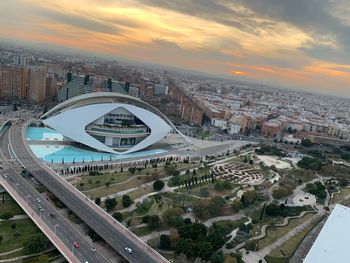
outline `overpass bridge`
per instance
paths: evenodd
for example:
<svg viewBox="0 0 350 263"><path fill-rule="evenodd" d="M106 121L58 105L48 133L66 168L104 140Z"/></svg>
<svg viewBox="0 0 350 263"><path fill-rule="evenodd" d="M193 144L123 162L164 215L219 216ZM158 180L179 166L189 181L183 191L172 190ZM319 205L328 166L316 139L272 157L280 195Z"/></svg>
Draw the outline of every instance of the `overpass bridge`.
<svg viewBox="0 0 350 263"><path fill-rule="evenodd" d="M0 142L0 160L3 170L1 171L0 182L5 189L13 198L33 221L55 246L66 259L67 261L72 263L81 262L101 262L105 263L110 262L98 251L91 253L92 241L84 236L75 228L73 224L60 214L57 211L47 200L43 199L39 192L35 189L32 186L21 174L22 167L12 161L9 149L9 134L7 129L1 133ZM74 248L73 242L77 242L81 245L79 249ZM39 211L39 205L44 211ZM39 197L40 203L36 202Z"/></svg>
<svg viewBox="0 0 350 263"><path fill-rule="evenodd" d="M33 177L41 183L100 236L115 250L129 262L140 262L157 263L168 262L168 260L146 244L146 243L117 221L110 215L66 181L55 172L35 157L26 142L26 127L28 123L16 123L9 129L9 142L10 148L14 155L23 167L31 173ZM131 248L134 253L129 253L124 249L127 247ZM95 262L102 262L100 261L92 261Z"/></svg>

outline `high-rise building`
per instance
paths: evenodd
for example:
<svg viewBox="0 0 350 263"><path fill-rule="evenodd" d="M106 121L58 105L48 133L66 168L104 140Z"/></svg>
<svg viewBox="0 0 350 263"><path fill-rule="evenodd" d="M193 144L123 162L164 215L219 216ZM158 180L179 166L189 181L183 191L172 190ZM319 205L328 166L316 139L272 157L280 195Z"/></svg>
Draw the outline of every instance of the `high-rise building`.
<svg viewBox="0 0 350 263"><path fill-rule="evenodd" d="M28 66L29 64L30 58L26 56L22 55L14 55L13 59L13 63L16 65L24 66Z"/></svg>
<svg viewBox="0 0 350 263"><path fill-rule="evenodd" d="M46 76L47 74L45 70L33 68L13 66L0 66L0 98L4 100L22 100L36 102L40 103L46 100Z"/></svg>
<svg viewBox="0 0 350 263"><path fill-rule="evenodd" d="M47 78L46 79L46 98L48 101L52 101L55 97L57 93L57 81L54 75L55 74L48 74Z"/></svg>
<svg viewBox="0 0 350 263"><path fill-rule="evenodd" d="M164 83L158 83L160 84L155 84L154 87L154 94L158 96L159 95L167 95L168 93L168 86Z"/></svg>
<svg viewBox="0 0 350 263"><path fill-rule="evenodd" d="M30 72L29 96L29 100L41 103L41 102L45 101L46 97L46 80L47 72L43 70L37 69L31 69Z"/></svg>
<svg viewBox="0 0 350 263"><path fill-rule="evenodd" d="M0 98L7 100L18 100L24 99L24 100L28 99L29 89L29 78L30 72L28 68L20 67L5 66L1 66L0 71Z"/></svg>
<svg viewBox="0 0 350 263"><path fill-rule="evenodd" d="M58 97L58 101L61 102L69 99L76 96L83 94L102 91L103 92L114 92L127 94L128 84L124 82L113 81L112 79L104 79L100 80L96 78L92 77L88 75L82 76L74 75L68 72L67 77L67 81L65 85L59 90L57 95Z"/></svg>

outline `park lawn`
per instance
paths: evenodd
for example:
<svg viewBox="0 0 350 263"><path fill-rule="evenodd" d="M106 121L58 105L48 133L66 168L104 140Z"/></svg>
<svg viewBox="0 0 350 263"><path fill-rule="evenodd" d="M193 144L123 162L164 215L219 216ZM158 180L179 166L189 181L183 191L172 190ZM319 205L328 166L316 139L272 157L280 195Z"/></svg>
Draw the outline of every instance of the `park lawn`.
<svg viewBox="0 0 350 263"><path fill-rule="evenodd" d="M143 227L140 227L132 230L133 233L140 237L147 235L151 233L152 233L153 230L151 229L147 226Z"/></svg>
<svg viewBox="0 0 350 263"><path fill-rule="evenodd" d="M10 213L14 215L24 214L24 212L17 203L13 200L5 200L3 204L2 200L2 196L0 196L0 214L6 213Z"/></svg>
<svg viewBox="0 0 350 263"><path fill-rule="evenodd" d="M344 200L347 195L350 195L350 188L341 188L340 191L340 193L335 193L332 199L332 204L339 203Z"/></svg>
<svg viewBox="0 0 350 263"><path fill-rule="evenodd" d="M233 257L230 255L226 255L224 261L224 263L238 263L237 259L235 258L237 257Z"/></svg>
<svg viewBox="0 0 350 263"><path fill-rule="evenodd" d="M220 226L225 230L225 234L227 235L231 233L234 229L238 228L239 226L240 225L249 221L250 220L246 217L244 217L242 218L237 220L231 221L233 220L226 220L215 222L214 221L213 226Z"/></svg>
<svg viewBox="0 0 350 263"><path fill-rule="evenodd" d="M290 220L288 225L283 227L268 227L266 231L267 231L266 235L263 239L259 240L258 245L259 249L261 249L273 243L281 237L285 235L298 226L310 218L315 215L312 213L307 213L307 214L300 218Z"/></svg>
<svg viewBox="0 0 350 263"><path fill-rule="evenodd" d="M106 182L111 182L111 184L116 184L121 183L131 178L140 176L149 177L151 178L152 174L158 174L160 178L162 177L169 176L164 172L164 168L162 165L161 167L144 169L140 171L136 170L134 173L130 173L126 167L124 172L114 172L106 173L99 175L92 176L88 175L83 175L78 183L75 184L78 189L81 190L86 191L100 186L104 186ZM80 185L82 182L84 185L82 188ZM89 180L93 181L90 185ZM97 184L96 181L100 181Z"/></svg>
<svg viewBox="0 0 350 263"><path fill-rule="evenodd" d="M15 220L1 221L0 224L0 234L3 238L0 248L0 253L1 253L13 250L18 248L23 247L23 243L31 236L36 233L40 231L33 222L29 219L23 219L19 220ZM14 229L10 226L14 223L16 223L16 228ZM16 237L13 235L17 232L20 233L20 236Z"/></svg>
<svg viewBox="0 0 350 263"><path fill-rule="evenodd" d="M234 185L232 185L232 189L228 190L219 191L215 190L215 184L217 181L214 182L214 185L211 180L209 180L203 184L199 184L194 187L195 188L190 189L182 188L181 191L183 191L187 193L188 194L199 197L204 197L202 196L201 195L201 188L207 188L209 192L209 196L208 197L222 196L231 194L234 189Z"/></svg>
<svg viewBox="0 0 350 263"><path fill-rule="evenodd" d="M172 207L169 201L162 199L159 203L155 202L150 209L148 214L153 215L160 215L168 209Z"/></svg>
<svg viewBox="0 0 350 263"><path fill-rule="evenodd" d="M283 258L287 259L291 257L299 246L300 244L307 235L322 219L321 217L320 219L310 224L304 229L302 231L295 235L280 246L273 250L269 255L270 257L279 258Z"/></svg>
<svg viewBox="0 0 350 263"><path fill-rule="evenodd" d="M137 187L148 182L150 182L154 180L151 176L136 176L131 179L121 183L116 184L112 184L108 187L106 186L102 186L95 189L93 189L86 191L82 191L88 196L89 196L94 199L98 197L102 197L117 193L128 189Z"/></svg>
<svg viewBox="0 0 350 263"><path fill-rule="evenodd" d="M204 131L203 129L198 128L194 128L192 129L191 130L192 134L195 136L206 138L211 136L212 134L213 133L208 130Z"/></svg>
<svg viewBox="0 0 350 263"><path fill-rule="evenodd" d="M115 173L100 175L93 176L85 175L81 177L81 179L76 185L79 190L89 190L100 186L104 186L106 182L116 183L120 183L136 175L132 175L128 172L123 172L125 173ZM82 188L80 185L82 182L84 185ZM91 182L93 183L89 183L89 180L93 181ZM112 180L110 179L115 178ZM98 182L99 180L99 183L95 183Z"/></svg>
<svg viewBox="0 0 350 263"><path fill-rule="evenodd" d="M267 262L268 263L288 263L289 261L289 259L284 258L280 258L270 257L269 255L265 257L265 259Z"/></svg>
<svg viewBox="0 0 350 263"><path fill-rule="evenodd" d="M18 250L20 251L16 251L10 254L5 254L7 255L0 256L0 260L8 259L18 257L23 255L23 250Z"/></svg>
<svg viewBox="0 0 350 263"><path fill-rule="evenodd" d="M152 186L147 186L144 188L138 189L128 193L128 194L132 200L133 200L146 194L147 194L151 193L155 191Z"/></svg>

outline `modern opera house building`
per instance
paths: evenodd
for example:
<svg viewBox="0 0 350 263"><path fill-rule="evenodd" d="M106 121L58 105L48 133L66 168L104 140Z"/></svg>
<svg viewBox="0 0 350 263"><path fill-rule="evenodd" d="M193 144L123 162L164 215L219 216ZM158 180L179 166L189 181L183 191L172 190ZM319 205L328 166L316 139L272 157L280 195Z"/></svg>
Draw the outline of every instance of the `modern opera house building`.
<svg viewBox="0 0 350 263"><path fill-rule="evenodd" d="M165 115L155 108L139 99L124 94L108 92L95 92L74 97L59 104L50 110L41 117L44 124L60 133L71 140L82 144L99 151L117 154L125 154L141 150L157 142L166 136L170 132L177 129Z"/></svg>

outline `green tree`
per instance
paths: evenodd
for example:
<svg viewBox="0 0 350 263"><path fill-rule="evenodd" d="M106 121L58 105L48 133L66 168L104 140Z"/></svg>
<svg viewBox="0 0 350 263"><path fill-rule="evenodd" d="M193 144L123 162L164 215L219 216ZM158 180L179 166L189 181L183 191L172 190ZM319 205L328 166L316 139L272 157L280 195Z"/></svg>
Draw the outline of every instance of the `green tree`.
<svg viewBox="0 0 350 263"><path fill-rule="evenodd" d="M269 216L276 216L280 214L280 206L274 203L270 203L272 204L267 205L265 209L266 214Z"/></svg>
<svg viewBox="0 0 350 263"><path fill-rule="evenodd" d="M153 186L154 190L159 191L163 189L164 185L165 185L163 181L159 180L156 180L153 184Z"/></svg>
<svg viewBox="0 0 350 263"><path fill-rule="evenodd" d="M101 199L102 198L98 197L95 199L95 203L98 205L102 204L101 203Z"/></svg>
<svg viewBox="0 0 350 263"><path fill-rule="evenodd" d="M223 263L225 259L222 251L218 251L214 253L213 254L210 259L210 262L213 263Z"/></svg>
<svg viewBox="0 0 350 263"><path fill-rule="evenodd" d="M48 243L47 239L45 237L42 233L32 234L24 243L23 246L23 250L25 254L35 254L46 249L47 249Z"/></svg>
<svg viewBox="0 0 350 263"><path fill-rule="evenodd" d="M235 212L239 212L242 208L243 206L242 207L242 202L238 200L234 200L232 203L232 205L231 205L233 209Z"/></svg>
<svg viewBox="0 0 350 263"><path fill-rule="evenodd" d="M248 206L248 205L252 204L257 200L258 196L257 192L255 190L252 190L244 192L241 198L241 201L244 207Z"/></svg>
<svg viewBox="0 0 350 263"><path fill-rule="evenodd" d="M115 212L112 214L113 218L115 218L117 221L122 222L123 218L123 214L119 212Z"/></svg>
<svg viewBox="0 0 350 263"><path fill-rule="evenodd" d="M128 207L132 204L132 200L131 200L130 196L126 195L123 195L122 198L122 203L123 207Z"/></svg>
<svg viewBox="0 0 350 263"><path fill-rule="evenodd" d="M220 196L216 196L212 198L211 198L208 204L208 211L211 216L218 216L220 213L225 203L224 199Z"/></svg>
<svg viewBox="0 0 350 263"><path fill-rule="evenodd" d="M109 182L108 180L105 184L106 187L109 187L111 184L110 180Z"/></svg>
<svg viewBox="0 0 350 263"><path fill-rule="evenodd" d="M193 240L197 240L198 239L206 236L207 232L207 228L204 224L198 223L192 223L194 224L185 225L181 226L178 230L178 235L179 233L180 237L185 239L188 238Z"/></svg>
<svg viewBox="0 0 350 263"><path fill-rule="evenodd" d="M13 217L14 215L10 212L7 212L0 214L0 219L8 220L9 219Z"/></svg>
<svg viewBox="0 0 350 263"><path fill-rule="evenodd" d="M252 251L256 251L258 247L258 241L256 240L248 240L245 244L246 249Z"/></svg>
<svg viewBox="0 0 350 263"><path fill-rule="evenodd" d="M150 216L148 223L148 224L151 229L155 229L159 227L160 225L160 219L158 215L154 215Z"/></svg>
<svg viewBox="0 0 350 263"><path fill-rule="evenodd" d="M307 138L303 138L305 139L302 139L301 144L302 146L307 147L311 147L313 144L311 140Z"/></svg>
<svg viewBox="0 0 350 263"><path fill-rule="evenodd" d="M273 198L278 199L284 198L292 194L293 192L293 190L291 186L289 185L285 185L281 186L277 187L279 188L274 188L272 192L272 194Z"/></svg>
<svg viewBox="0 0 350 263"><path fill-rule="evenodd" d="M210 259L214 251L214 249L211 243L207 241L203 240L202 240L195 242L195 244L196 256L199 256L201 259L206 261Z"/></svg>
<svg viewBox="0 0 350 263"><path fill-rule="evenodd" d="M165 223L169 225L174 227L178 227L182 225L182 216L184 213L184 211L180 208L179 208L172 207L164 211L163 215L162 213L162 218Z"/></svg>
<svg viewBox="0 0 350 263"><path fill-rule="evenodd" d="M179 255L181 254L185 254L188 257L190 257L194 255L193 246L194 242L190 239L184 238L185 239L180 239L176 242L174 247L175 249L175 253Z"/></svg>
<svg viewBox="0 0 350 263"><path fill-rule="evenodd" d="M231 182L222 180L220 180L216 182L214 187L216 191L222 192L220 191L230 190L232 189L232 185Z"/></svg>
<svg viewBox="0 0 350 263"><path fill-rule="evenodd" d="M171 248L171 241L168 235L166 235L162 234L160 237L159 248L165 250L167 250Z"/></svg>
<svg viewBox="0 0 350 263"><path fill-rule="evenodd" d="M213 232L212 230L207 237L207 241L209 241L212 245L214 249L214 250L218 250L220 248L225 244L226 240L226 238L227 232L224 232L223 229L215 228Z"/></svg>
<svg viewBox="0 0 350 263"><path fill-rule="evenodd" d="M105 201L104 200L105 206L107 211L111 211L112 210L116 207L117 203L117 200L115 198L111 198L107 197Z"/></svg>

